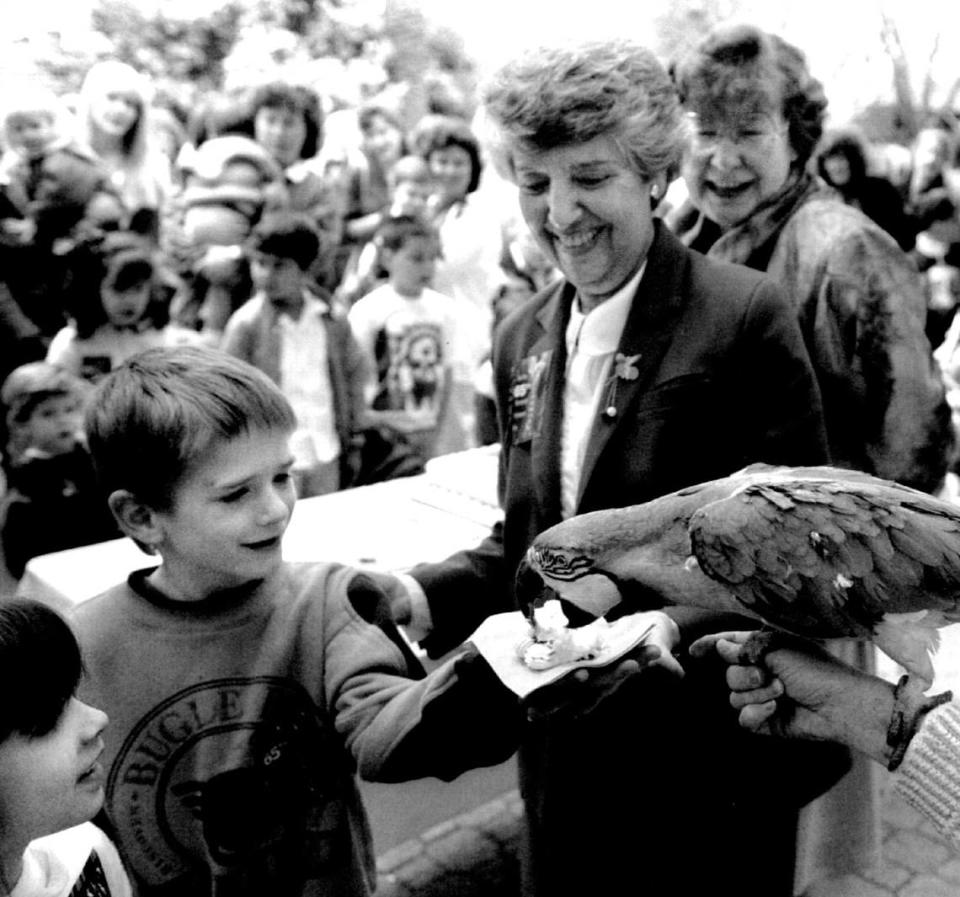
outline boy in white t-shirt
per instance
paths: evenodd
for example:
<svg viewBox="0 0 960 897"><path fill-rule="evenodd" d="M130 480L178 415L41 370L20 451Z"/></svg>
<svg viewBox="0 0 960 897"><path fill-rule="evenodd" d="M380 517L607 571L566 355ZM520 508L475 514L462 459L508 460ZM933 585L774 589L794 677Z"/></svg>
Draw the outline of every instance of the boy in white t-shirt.
<svg viewBox="0 0 960 897"><path fill-rule="evenodd" d="M55 611L36 601L11 599L0 604L0 679L6 684L0 717L0 887L4 896L21 897L128 897L132 890L115 848L101 830L89 822L103 804L105 775L100 759L105 746L101 735L108 721L105 713L78 700L74 695L83 671L79 646L67 623Z"/></svg>
<svg viewBox="0 0 960 897"><path fill-rule="evenodd" d="M430 287L441 245L435 228L425 220L411 216L399 216L385 220L374 238L381 250L383 263L389 273L389 280L357 301L347 316L354 334L373 374L366 391L370 423L390 429L400 440L408 440L425 459L450 451L467 448L472 444L471 423L451 399L456 395L458 384L469 383L479 350L471 347L482 324L470 304L439 293Z"/></svg>

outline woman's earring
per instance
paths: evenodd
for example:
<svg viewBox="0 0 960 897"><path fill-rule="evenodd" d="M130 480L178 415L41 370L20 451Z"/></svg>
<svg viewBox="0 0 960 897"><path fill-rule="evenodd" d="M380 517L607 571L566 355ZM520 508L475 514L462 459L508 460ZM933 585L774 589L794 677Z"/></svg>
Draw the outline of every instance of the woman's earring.
<svg viewBox="0 0 960 897"><path fill-rule="evenodd" d="M652 199L657 200L660 196L660 189L658 185L654 184L651 188L650 194Z"/></svg>

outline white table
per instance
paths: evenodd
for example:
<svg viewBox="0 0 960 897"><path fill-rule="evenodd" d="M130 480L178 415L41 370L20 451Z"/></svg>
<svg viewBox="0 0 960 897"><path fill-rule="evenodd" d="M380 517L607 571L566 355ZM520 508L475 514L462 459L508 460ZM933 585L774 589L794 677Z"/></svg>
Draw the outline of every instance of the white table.
<svg viewBox="0 0 960 897"><path fill-rule="evenodd" d="M357 566L368 566L396 572L406 569L418 562L440 560L457 549L473 546L486 535L501 513L496 504L497 447L484 447L430 461L426 474L298 501L284 540L284 558L295 561L334 560ZM132 570L153 565L158 560L141 552L131 540L124 538L40 556L28 562L16 594L41 600L64 612L123 580Z"/></svg>

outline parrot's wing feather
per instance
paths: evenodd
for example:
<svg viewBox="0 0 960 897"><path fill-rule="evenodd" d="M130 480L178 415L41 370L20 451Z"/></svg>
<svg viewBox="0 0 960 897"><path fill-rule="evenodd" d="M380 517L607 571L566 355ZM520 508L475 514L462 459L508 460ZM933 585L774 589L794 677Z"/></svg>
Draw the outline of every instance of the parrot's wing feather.
<svg viewBox="0 0 960 897"><path fill-rule="evenodd" d="M758 477L735 492L696 511L690 519L691 547L703 572L725 585L741 602L772 625L812 637L870 636L884 616L936 610L942 622L960 617L960 510L910 489L860 474L847 480L788 479L784 475L765 481Z"/></svg>

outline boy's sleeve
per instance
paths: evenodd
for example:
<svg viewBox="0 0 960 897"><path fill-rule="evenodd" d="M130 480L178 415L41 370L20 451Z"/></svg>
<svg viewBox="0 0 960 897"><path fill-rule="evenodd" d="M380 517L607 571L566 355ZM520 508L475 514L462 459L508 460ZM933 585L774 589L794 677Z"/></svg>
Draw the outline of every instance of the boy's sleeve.
<svg viewBox="0 0 960 897"><path fill-rule="evenodd" d="M499 680L485 661L472 648L420 679L410 677L423 674L411 663L412 655L390 619L388 600L371 579L358 573L346 587L346 621L327 642L326 673L329 706L333 709L336 725L356 761L360 775L369 780L392 782L429 776L450 780L469 769L496 764L508 758L518 745L522 714L519 700Z"/></svg>

